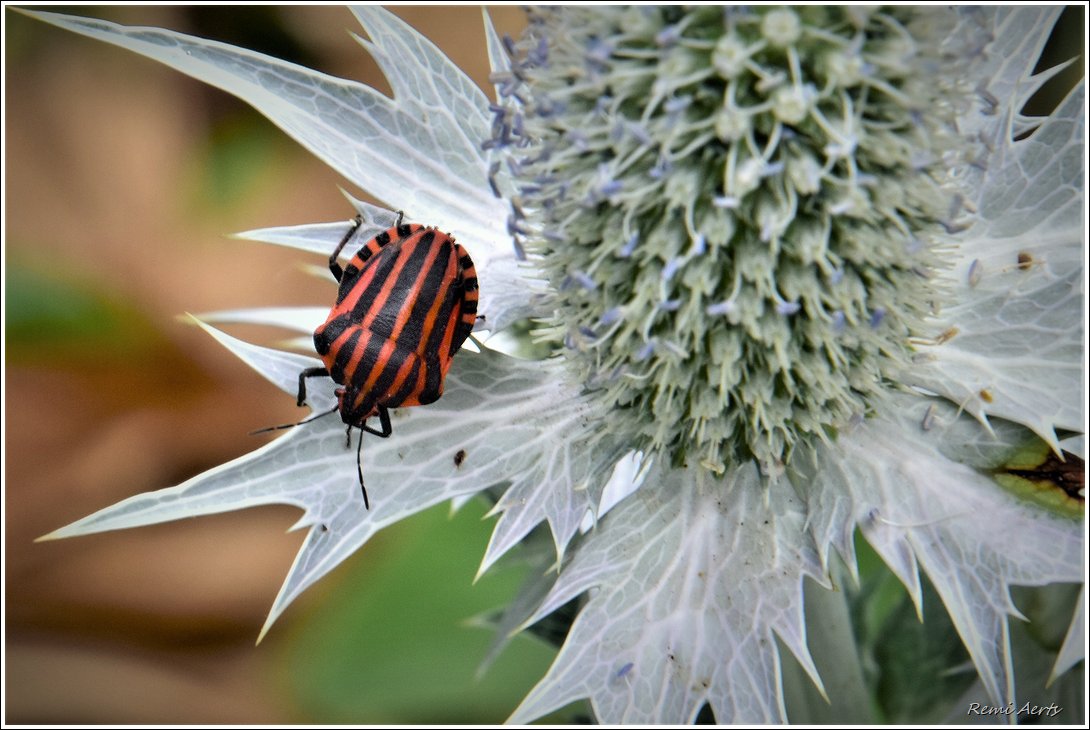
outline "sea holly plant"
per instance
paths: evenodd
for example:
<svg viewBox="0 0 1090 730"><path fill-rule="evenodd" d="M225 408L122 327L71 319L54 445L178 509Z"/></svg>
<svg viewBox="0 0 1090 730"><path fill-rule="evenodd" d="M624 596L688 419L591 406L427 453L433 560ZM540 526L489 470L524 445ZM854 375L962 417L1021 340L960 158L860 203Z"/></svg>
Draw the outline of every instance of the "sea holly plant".
<svg viewBox="0 0 1090 730"><path fill-rule="evenodd" d="M433 505L484 493L494 500L495 528L480 570L516 548L537 556L542 567L497 621L503 639L566 606L578 609L555 662L510 718L523 723L584 698L600 722L683 723L708 710L718 722L780 722L792 719L782 673L796 665L829 700L866 695L861 627L830 656L814 630L848 614L845 600L811 601L815 593L851 591L860 576L858 534L900 582L919 614L926 594L937 596L978 677L968 695L982 707L1021 707L1010 619L1024 620L1011 587L1082 583L1083 567L1082 447L1065 440L1083 431L1084 86L1080 80L1046 118L1025 115L1025 103L1057 70L1034 70L1059 14L1058 8L654 7L533 8L520 39L500 38L484 15L494 87L486 96L431 43L384 9L354 10L393 95L242 49L166 31L42 13L34 17L144 54L243 98L389 210L353 200L366 236L391 225L396 211L451 233L471 251L479 274L482 327L493 334L525 319L555 354L542 361L519 360L485 347L457 355L440 402L395 413L393 439L367 441L363 453L372 509L359 498L355 458L335 417L315 419L246 456L172 488L130 498L51 534L66 537L272 503L298 505L307 538L269 615L265 631L293 600L384 527ZM305 339L326 313L318 308L219 313L202 324L217 340L294 398L299 372L318 363L313 356L242 343L207 322L256 321L293 328ZM328 256L350 224L338 222L251 231L243 236ZM1052 659L1051 682L1082 660L1084 603L1081 597ZM313 379L308 403L317 414L335 406L334 384ZM859 721L881 720L863 702Z"/></svg>

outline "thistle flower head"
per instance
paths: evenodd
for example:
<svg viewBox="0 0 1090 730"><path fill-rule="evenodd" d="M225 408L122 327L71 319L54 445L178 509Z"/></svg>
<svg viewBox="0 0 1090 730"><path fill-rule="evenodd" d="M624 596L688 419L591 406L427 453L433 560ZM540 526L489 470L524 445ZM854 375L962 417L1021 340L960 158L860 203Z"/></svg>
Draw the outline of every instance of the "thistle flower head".
<svg viewBox="0 0 1090 730"><path fill-rule="evenodd" d="M821 438L870 407L903 367L936 295L933 271L942 264L939 246L952 195L942 187L943 159L957 158L943 86L926 73L939 51L911 32L912 8L877 11L817 6L793 8L549 8L531 11L529 30L516 46L510 83L503 85L491 143L507 156L518 190L514 229L527 249L539 255L555 291L547 336L563 345L583 381L603 405L622 413L640 448L684 462L691 456L713 470L752 456L767 467L782 461L800 439Z"/></svg>

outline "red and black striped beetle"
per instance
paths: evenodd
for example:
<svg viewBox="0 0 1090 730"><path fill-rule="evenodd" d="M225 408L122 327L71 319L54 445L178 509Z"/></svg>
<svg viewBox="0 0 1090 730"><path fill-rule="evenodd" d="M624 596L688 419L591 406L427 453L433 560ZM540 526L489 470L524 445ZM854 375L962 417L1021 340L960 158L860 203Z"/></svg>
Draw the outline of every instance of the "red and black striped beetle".
<svg viewBox="0 0 1090 730"><path fill-rule="evenodd" d="M360 215L329 258L329 269L339 284L338 295L326 321L314 331L315 348L326 366L304 369L299 376L298 405L304 405L308 377L330 376L337 385L338 410L350 436L352 426L361 429L356 461L365 504L369 508L359 457L364 431L385 438L393 434L388 409L429 404L439 399L453 358L471 332L477 317L478 285L474 264L464 248L449 235L418 224L403 224L403 214L399 213L396 225L370 239L343 269L336 259L363 223ZM379 417L380 430L365 424L371 417Z"/></svg>

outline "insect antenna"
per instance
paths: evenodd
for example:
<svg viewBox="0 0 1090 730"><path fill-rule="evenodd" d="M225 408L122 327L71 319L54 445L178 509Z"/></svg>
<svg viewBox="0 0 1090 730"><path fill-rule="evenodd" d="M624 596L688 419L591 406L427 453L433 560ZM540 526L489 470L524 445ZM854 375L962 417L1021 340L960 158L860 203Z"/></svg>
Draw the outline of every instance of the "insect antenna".
<svg viewBox="0 0 1090 730"><path fill-rule="evenodd" d="M249 435L255 435L271 431L287 429L306 424L325 416L332 414L338 410L339 406L337 405L330 410L318 414L311 417L295 423L283 424L264 428L249 432Z"/></svg>
<svg viewBox="0 0 1090 730"><path fill-rule="evenodd" d="M361 461L361 453L363 438L363 430L361 427L357 450L357 466L359 481L365 505L365 509L369 510L369 501L363 479Z"/></svg>

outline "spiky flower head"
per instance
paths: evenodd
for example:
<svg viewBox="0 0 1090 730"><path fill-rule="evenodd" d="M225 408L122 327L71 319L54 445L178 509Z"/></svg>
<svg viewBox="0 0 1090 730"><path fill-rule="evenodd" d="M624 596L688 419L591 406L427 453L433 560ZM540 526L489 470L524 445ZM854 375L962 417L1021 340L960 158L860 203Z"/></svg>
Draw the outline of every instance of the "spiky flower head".
<svg viewBox="0 0 1090 730"><path fill-rule="evenodd" d="M799 439L827 438L845 423L864 414L904 367L936 296L933 275L953 194L943 188L945 164L952 157L948 87L957 82L927 73L939 54L913 27L915 10L808 6L795 8L555 7L530 11L530 27L513 50L512 70L501 82L491 146L502 150L516 182L511 229L529 251L539 254L554 293L547 336L563 345L584 382L607 408L629 412L622 418L641 448L681 463L696 460L715 471L752 456L768 469L782 462Z"/></svg>

